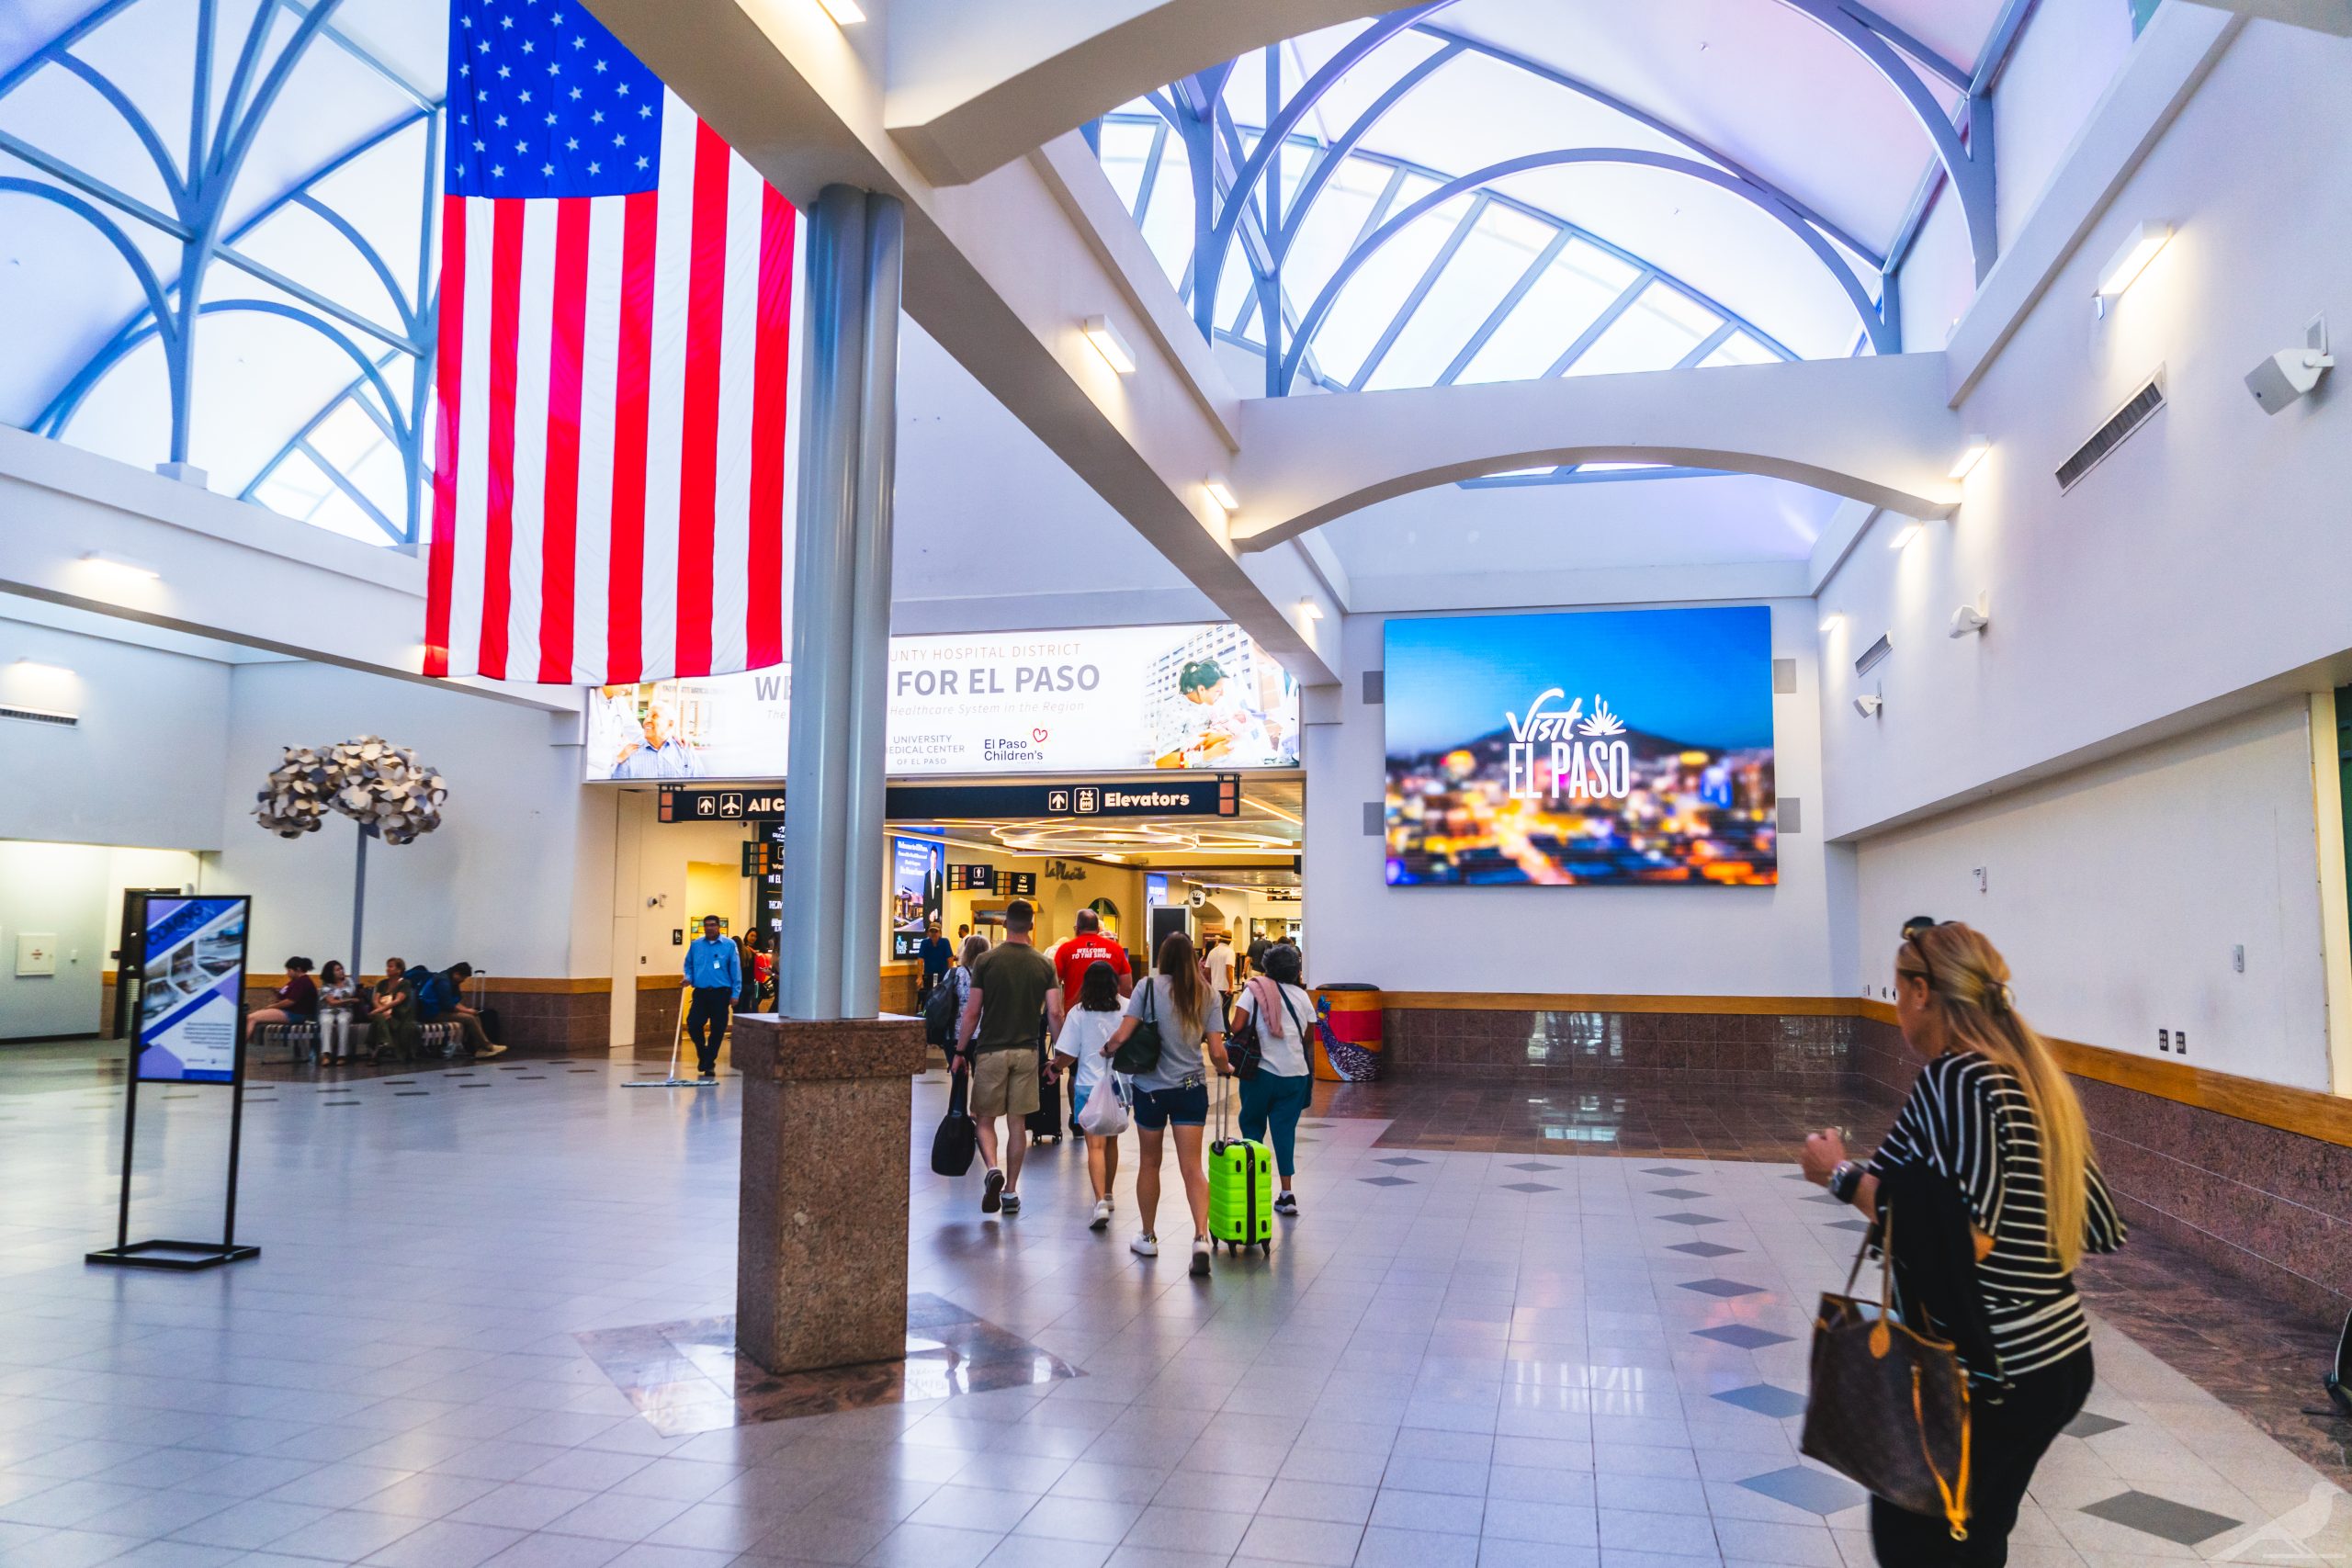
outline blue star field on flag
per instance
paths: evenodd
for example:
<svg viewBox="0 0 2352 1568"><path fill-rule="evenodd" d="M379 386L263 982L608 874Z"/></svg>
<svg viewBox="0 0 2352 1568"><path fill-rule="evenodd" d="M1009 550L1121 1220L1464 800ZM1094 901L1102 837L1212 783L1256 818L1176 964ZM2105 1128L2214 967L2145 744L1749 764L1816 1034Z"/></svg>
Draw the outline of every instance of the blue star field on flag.
<svg viewBox="0 0 2352 1568"><path fill-rule="evenodd" d="M664 90L660 79L624 48L579 0L452 0L446 191L464 197L533 198L623 195L655 188L659 174Z"/></svg>

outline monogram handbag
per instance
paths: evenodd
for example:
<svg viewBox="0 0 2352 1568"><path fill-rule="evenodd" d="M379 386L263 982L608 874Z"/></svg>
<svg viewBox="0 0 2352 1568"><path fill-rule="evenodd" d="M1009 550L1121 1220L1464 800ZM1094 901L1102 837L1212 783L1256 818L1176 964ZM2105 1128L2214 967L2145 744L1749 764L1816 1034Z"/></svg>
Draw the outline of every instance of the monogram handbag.
<svg viewBox="0 0 2352 1568"><path fill-rule="evenodd" d="M1866 1236L1841 1293L1822 1293L1811 1350L1810 1394L1800 1450L1898 1507L1947 1521L1952 1540L1967 1540L1971 1425L1967 1375L1952 1344L1920 1334L1895 1321L1891 1314L1892 1210L1882 1216L1882 1280L1875 1313L1851 1294L1870 1245Z"/></svg>

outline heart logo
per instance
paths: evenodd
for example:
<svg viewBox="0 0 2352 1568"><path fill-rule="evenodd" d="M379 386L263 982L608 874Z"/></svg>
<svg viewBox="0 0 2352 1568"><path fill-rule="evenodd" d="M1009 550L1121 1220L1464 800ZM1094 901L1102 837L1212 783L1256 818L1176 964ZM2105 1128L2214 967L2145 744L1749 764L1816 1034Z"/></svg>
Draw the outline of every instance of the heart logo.
<svg viewBox="0 0 2352 1568"><path fill-rule="evenodd" d="M1032 731L1033 739L1038 742L1043 742L1047 739L1048 731L1043 728L1034 728Z"/></svg>

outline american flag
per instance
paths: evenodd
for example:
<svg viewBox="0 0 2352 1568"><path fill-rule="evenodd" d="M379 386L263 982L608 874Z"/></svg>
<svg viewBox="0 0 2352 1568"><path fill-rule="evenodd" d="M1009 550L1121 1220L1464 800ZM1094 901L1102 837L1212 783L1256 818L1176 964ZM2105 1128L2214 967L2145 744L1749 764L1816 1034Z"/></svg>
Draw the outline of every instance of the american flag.
<svg viewBox="0 0 2352 1568"><path fill-rule="evenodd" d="M437 411L424 671L573 684L616 683L756 668L783 661L786 502L793 468L788 369L797 231L794 209L591 16L582 0L452 0L436 378Z"/></svg>

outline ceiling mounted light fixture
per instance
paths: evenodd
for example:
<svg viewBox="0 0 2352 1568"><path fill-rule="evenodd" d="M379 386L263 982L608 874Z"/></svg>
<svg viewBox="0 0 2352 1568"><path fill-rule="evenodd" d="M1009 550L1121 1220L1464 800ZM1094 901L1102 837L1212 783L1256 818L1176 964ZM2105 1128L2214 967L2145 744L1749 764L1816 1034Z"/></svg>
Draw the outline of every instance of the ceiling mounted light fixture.
<svg viewBox="0 0 2352 1568"><path fill-rule="evenodd" d="M846 27L862 23L866 20L865 13L854 0L819 0L820 6L837 25Z"/></svg>
<svg viewBox="0 0 2352 1568"><path fill-rule="evenodd" d="M1221 512L1228 516L1238 511L1238 499L1227 480L1221 477L1213 477L1204 481L1204 488L1212 503Z"/></svg>
<svg viewBox="0 0 2352 1568"><path fill-rule="evenodd" d="M2125 292L2171 238L2173 231L2167 222L2143 221L2134 226L2100 272L2096 294L2102 306Z"/></svg>
<svg viewBox="0 0 2352 1568"><path fill-rule="evenodd" d="M119 557L97 551L83 553L80 558L82 564L125 581L153 581L160 579L160 572L144 565Z"/></svg>
<svg viewBox="0 0 2352 1568"><path fill-rule="evenodd" d="M1844 625L1844 615L1832 613L1819 623L1819 631L1825 635L1830 635L1841 630Z"/></svg>
<svg viewBox="0 0 2352 1568"><path fill-rule="evenodd" d="M1134 374L1138 365L1130 345L1105 316L1096 315L1086 318L1080 326L1084 335L1113 370L1122 376Z"/></svg>
<svg viewBox="0 0 2352 1568"><path fill-rule="evenodd" d="M1310 622L1318 622L1324 618L1324 613L1320 605L1311 598L1302 598L1297 603L1297 611L1303 618Z"/></svg>
<svg viewBox="0 0 2352 1568"><path fill-rule="evenodd" d="M1990 438L1979 434L1968 437L1949 472L1950 479L1956 482L1964 480L1989 451L1991 444Z"/></svg>
<svg viewBox="0 0 2352 1568"><path fill-rule="evenodd" d="M1906 522L1891 542L1890 549L1899 552L1906 548L1921 533L1921 526L1917 521Z"/></svg>
<svg viewBox="0 0 2352 1568"><path fill-rule="evenodd" d="M26 657L13 660L13 668L29 674L55 677L71 678L76 674L74 669Z"/></svg>

